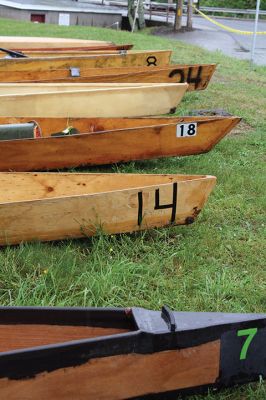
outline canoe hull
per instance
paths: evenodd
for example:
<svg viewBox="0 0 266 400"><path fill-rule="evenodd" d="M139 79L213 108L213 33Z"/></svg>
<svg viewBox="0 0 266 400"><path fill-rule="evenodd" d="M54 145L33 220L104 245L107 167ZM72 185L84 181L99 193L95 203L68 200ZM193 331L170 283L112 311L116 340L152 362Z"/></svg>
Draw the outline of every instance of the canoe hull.
<svg viewBox="0 0 266 400"><path fill-rule="evenodd" d="M150 68L148 67L133 67L113 68L108 68L108 71L104 68L84 68L79 70L79 76L73 77L69 69L61 70L53 70L33 72L16 72L9 74L0 71L0 81L5 82L69 82L73 83L82 82L105 82L152 83L183 83L187 82L189 85L188 89L189 91L206 89L216 68L215 64L207 65L172 65L165 67Z"/></svg>
<svg viewBox="0 0 266 400"><path fill-rule="evenodd" d="M149 67L169 65L172 52L171 50L157 50L152 51L147 51L119 54L92 55L75 57L56 57L52 58L48 57L38 58L26 58L0 59L0 72L4 72L11 74L16 71L25 71L25 78L30 75L30 73L35 72L35 73L44 71L61 69L69 71L70 68L97 68L120 67L142 67L147 66Z"/></svg>
<svg viewBox="0 0 266 400"><path fill-rule="evenodd" d="M193 222L203 207L216 181L215 177L207 176L151 175L117 174L95 174L21 173L16 174L8 173L0 173L1 192L0 215L0 244L5 245L35 240L44 241L84 237L93 235L100 231L111 234L136 231L176 224L189 224Z"/></svg>
<svg viewBox="0 0 266 400"><path fill-rule="evenodd" d="M44 137L37 140L16 140L0 141L0 151L4 156L0 158L0 171L33 171L75 167L83 165L99 165L172 156L184 156L203 153L211 150L241 119L234 117L200 117L172 117L166 118L120 119L106 120L102 118L96 119L54 119L34 118L41 128ZM188 124L192 122L197 124L197 135L190 137L177 137L177 125ZM73 126L81 132L89 132L76 135L72 135L61 137L48 137L53 132L59 132L65 130L69 126ZM31 121L34 117L22 118L13 118L0 118L0 124L17 123L24 123Z"/></svg>
<svg viewBox="0 0 266 400"><path fill-rule="evenodd" d="M99 46L113 46L113 42L103 41L91 40L60 38L45 37L15 36L0 36L0 47L11 49L16 49L20 48L27 49L43 49L48 47L52 49L65 48L74 48L84 46L92 46L90 47Z"/></svg>
<svg viewBox="0 0 266 400"><path fill-rule="evenodd" d="M175 112L177 106L181 100L187 89L188 84L146 84L133 87L129 84L128 86L103 89L94 89L70 91L47 92L39 93L0 95L1 107L0 112L0 116L26 117L31 109L32 118L41 117L126 117L130 117L165 114ZM157 101L160 97L160 102Z"/></svg>
<svg viewBox="0 0 266 400"><path fill-rule="evenodd" d="M13 329L13 339L11 334L2 345L0 356L0 395L11 400L19 399L26 400L32 398L45 399L49 396L53 400L87 399L116 400L139 398L160 399L176 398L178 393L200 393L203 389L224 387L256 380L266 376L265 360L266 314L234 314L212 313L172 312L164 306L162 313L139 308L125 309L87 309L33 308L2 308L0 310L0 330L4 336ZM10 351L15 338L17 348ZM48 345L44 343L49 339L55 341ZM246 339L251 339L249 346L245 346ZM41 345L34 344L37 337ZM61 343L58 335L61 329ZM86 330L89 337L85 340Z"/></svg>

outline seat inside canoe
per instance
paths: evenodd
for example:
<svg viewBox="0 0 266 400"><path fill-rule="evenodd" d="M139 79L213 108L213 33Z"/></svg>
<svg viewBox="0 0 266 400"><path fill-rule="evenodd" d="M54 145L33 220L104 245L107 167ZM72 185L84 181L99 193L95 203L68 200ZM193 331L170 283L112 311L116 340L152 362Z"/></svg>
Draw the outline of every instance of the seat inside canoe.
<svg viewBox="0 0 266 400"><path fill-rule="evenodd" d="M203 179L207 176L189 175L163 175L141 174L97 174L75 173L8 173L0 173L0 185L1 189L0 196L0 204L44 199L93 194L109 192L118 190L122 190L138 188L149 186L165 184L182 181L189 181L194 180Z"/></svg>

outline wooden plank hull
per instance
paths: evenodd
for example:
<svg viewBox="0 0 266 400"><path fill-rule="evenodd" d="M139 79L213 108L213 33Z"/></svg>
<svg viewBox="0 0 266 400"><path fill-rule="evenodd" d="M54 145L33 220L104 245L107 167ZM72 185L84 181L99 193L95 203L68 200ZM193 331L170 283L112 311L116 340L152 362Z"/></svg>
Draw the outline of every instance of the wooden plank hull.
<svg viewBox="0 0 266 400"><path fill-rule="evenodd" d="M266 378L266 314L233 314L213 313L173 312L163 306L162 313L139 308L117 309L80 309L1 307L0 312L1 350L0 355L0 397L12 400L27 400L34 398L41 400L70 400L74 398L81 400L118 400L142 398L153 399L175 399L181 393L200 393L204 389L225 387Z"/></svg>
<svg viewBox="0 0 266 400"><path fill-rule="evenodd" d="M170 50L157 50L152 51L146 51L122 54L114 54L108 55L108 54L74 57L56 57L52 58L48 57L38 58L22 58L0 59L0 71L11 73L15 71L24 71L28 73L33 72L61 69L78 68L99 68L118 67L141 66L162 66L169 65L172 51Z"/></svg>
<svg viewBox="0 0 266 400"><path fill-rule="evenodd" d="M0 116L18 116L22 117L27 116L30 110L33 118L38 117L125 117L156 115L174 112L177 106L181 100L187 89L188 84L98 84L81 84L59 85L39 84L26 86L21 84L20 86L8 86L1 85L0 90L0 99L1 103Z"/></svg>
<svg viewBox="0 0 266 400"><path fill-rule="evenodd" d="M1 200L0 207L0 244L3 245L35 240L45 241L72 238L84 237L93 235L100 229L109 234L135 231L174 224L189 224L193 222L205 203L216 181L215 177L205 176L115 174L33 173L0 173Z"/></svg>
<svg viewBox="0 0 266 400"><path fill-rule="evenodd" d="M241 119L234 117L182 117L160 118L125 119L107 119L101 118L97 119L39 118L35 119L41 129L43 137L36 140L25 139L17 140L0 140L0 153L4 156L0 157L0 171L22 171L47 170L85 165L98 165L172 156L186 156L210 151ZM177 137L177 126L196 122L197 133L189 137ZM21 118L11 118L0 118L0 125L8 124L25 123L32 121L33 117ZM51 133L64 131L68 126L75 127L81 134L58 137L51 137Z"/></svg>
<svg viewBox="0 0 266 400"><path fill-rule="evenodd" d="M33 72L16 72L8 74L0 71L0 81L5 82L69 82L73 83L78 82L105 82L154 83L158 82L165 83L182 83L187 82L189 85L188 90L202 90L206 88L216 68L216 64L208 64L204 65L172 65L164 67L158 67L154 68L146 67L139 67L107 68L84 68L79 70L79 76L73 77L70 69L58 70L52 70Z"/></svg>
<svg viewBox="0 0 266 400"><path fill-rule="evenodd" d="M126 44L118 45L112 44L108 45L96 44L93 46L88 46L68 47L64 48L64 47L59 48L29 49L19 48L11 50L12 51L20 52L24 54L28 57L42 57L75 56L88 55L96 53L104 53L102 54L111 53L118 54L122 52L130 50L133 48L133 44ZM0 56L5 57L5 50L9 51L9 48L6 49L2 47L0 50L1 53Z"/></svg>
<svg viewBox="0 0 266 400"><path fill-rule="evenodd" d="M86 46L92 47L96 46L112 46L114 43L106 41L88 40L79 39L57 38L47 37L9 36L0 36L0 47L10 49L43 49L74 48L78 48Z"/></svg>

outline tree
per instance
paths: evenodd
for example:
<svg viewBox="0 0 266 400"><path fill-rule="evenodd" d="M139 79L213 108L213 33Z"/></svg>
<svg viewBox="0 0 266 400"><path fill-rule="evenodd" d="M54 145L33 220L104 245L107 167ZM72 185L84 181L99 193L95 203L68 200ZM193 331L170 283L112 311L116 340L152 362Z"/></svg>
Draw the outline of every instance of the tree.
<svg viewBox="0 0 266 400"><path fill-rule="evenodd" d="M128 0L128 17L131 28L131 29L135 29L136 27L136 23L135 25L136 19L137 13L138 15L138 20L139 28L141 29L145 28L145 17L143 0L137 0L137 8L135 5L135 0Z"/></svg>
<svg viewBox="0 0 266 400"><path fill-rule="evenodd" d="M177 5L176 9L175 22L174 29L177 31L181 29L182 27L182 23L183 5L183 0L177 0Z"/></svg>

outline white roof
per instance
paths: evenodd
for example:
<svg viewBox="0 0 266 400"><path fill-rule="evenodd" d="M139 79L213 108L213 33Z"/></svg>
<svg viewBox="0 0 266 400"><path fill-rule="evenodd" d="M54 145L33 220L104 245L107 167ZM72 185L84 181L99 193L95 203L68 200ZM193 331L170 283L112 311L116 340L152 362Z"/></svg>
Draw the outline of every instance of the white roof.
<svg viewBox="0 0 266 400"><path fill-rule="evenodd" d="M13 8L24 10L48 11L71 12L103 13L110 14L117 14L121 15L121 12L115 7L91 4L80 3L75 1L65 0L57 0L56 2L52 0L24 0L18 1L4 0L0 0L0 5Z"/></svg>

